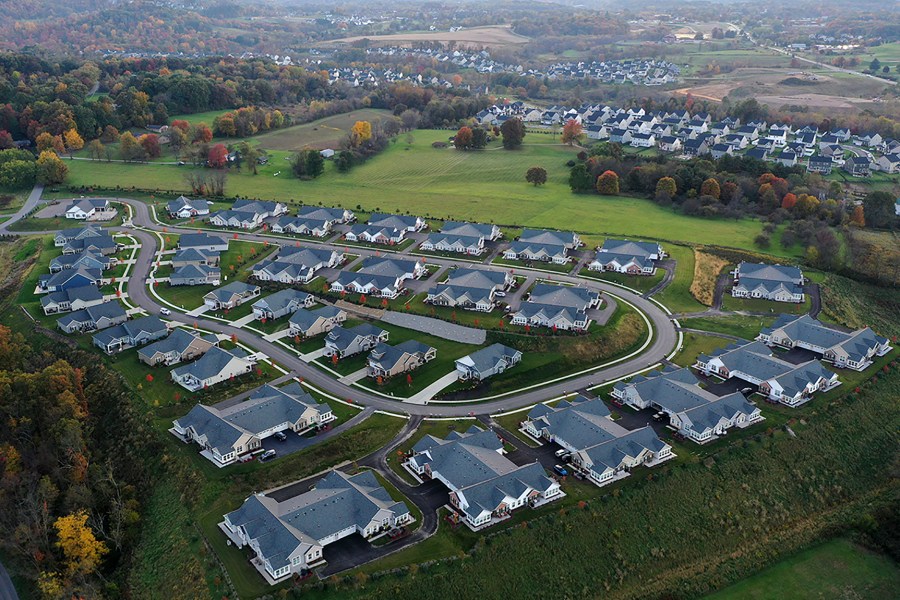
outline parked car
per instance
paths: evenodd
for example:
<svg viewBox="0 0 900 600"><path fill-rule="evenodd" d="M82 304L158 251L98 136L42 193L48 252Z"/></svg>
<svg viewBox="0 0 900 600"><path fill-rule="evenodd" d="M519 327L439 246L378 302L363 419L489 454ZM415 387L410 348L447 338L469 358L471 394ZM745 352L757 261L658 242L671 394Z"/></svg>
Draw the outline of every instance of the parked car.
<svg viewBox="0 0 900 600"><path fill-rule="evenodd" d="M583 480L585 479L585 474L580 471L575 471L574 474L574 476L576 479Z"/></svg>
<svg viewBox="0 0 900 600"><path fill-rule="evenodd" d="M561 476L567 476L568 472L566 468L561 465L556 464L553 468L554 472Z"/></svg>
<svg viewBox="0 0 900 600"><path fill-rule="evenodd" d="M664 419L666 415L667 414L663 412L659 412L653 415L653 419L656 421L660 421Z"/></svg>
<svg viewBox="0 0 900 600"><path fill-rule="evenodd" d="M558 458L560 458L566 454L568 453L568 451L564 449L560 449L555 452L555 456Z"/></svg>
<svg viewBox="0 0 900 600"><path fill-rule="evenodd" d="M276 450L271 449L262 453L259 458L259 462L265 462L275 458L277 454Z"/></svg>
<svg viewBox="0 0 900 600"><path fill-rule="evenodd" d="M506 293L502 291L495 291L495 296L498 297L502 298L506 296Z"/></svg>
<svg viewBox="0 0 900 600"><path fill-rule="evenodd" d="M165 308L161 308L160 310L160 314L165 316L169 316L171 313L171 311L169 309Z"/></svg>
<svg viewBox="0 0 900 600"><path fill-rule="evenodd" d="M287 436L283 431L279 431L274 434L275 439L279 441L279 442L283 442L287 440Z"/></svg>

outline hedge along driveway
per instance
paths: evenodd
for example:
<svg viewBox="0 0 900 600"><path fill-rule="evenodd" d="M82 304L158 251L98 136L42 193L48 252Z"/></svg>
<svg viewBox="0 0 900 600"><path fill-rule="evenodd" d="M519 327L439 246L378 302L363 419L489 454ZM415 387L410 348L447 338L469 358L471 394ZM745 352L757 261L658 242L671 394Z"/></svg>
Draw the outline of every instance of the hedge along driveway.
<svg viewBox="0 0 900 600"><path fill-rule="evenodd" d="M465 152L431 148L431 142L447 139L448 131L414 131L415 142L409 146L401 139L376 157L346 173L339 173L330 161L323 176L313 181L299 181L291 176L286 152L271 152L272 158L254 177L245 171L228 175L227 194L316 204L337 205L368 211L415 212L424 216L493 222L505 225L567 229L589 234L605 234L706 243L753 249L753 240L761 231L762 223L753 219L728 220L688 217L644 199L619 196L575 195L569 190L567 161L574 159L577 148L526 138L526 143L520 151L505 151L496 144L485 150ZM166 182L163 187L187 192L182 175L193 166L189 166L72 161L69 182L75 185L131 188L146 188L148 181ZM548 170L548 183L542 186L529 185L524 179L525 169L536 164ZM772 246L771 254L793 256L795 251Z"/></svg>

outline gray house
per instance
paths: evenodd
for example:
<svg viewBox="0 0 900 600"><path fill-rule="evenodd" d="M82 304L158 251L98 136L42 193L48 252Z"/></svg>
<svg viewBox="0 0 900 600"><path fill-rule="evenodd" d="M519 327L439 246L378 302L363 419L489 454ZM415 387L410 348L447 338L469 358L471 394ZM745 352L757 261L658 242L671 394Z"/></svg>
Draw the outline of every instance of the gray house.
<svg viewBox="0 0 900 600"><path fill-rule="evenodd" d="M93 344L108 354L112 354L133 347L149 343L166 337L169 331L166 324L154 315L141 317L133 320L128 320L116 326L103 330L93 336Z"/></svg>
<svg viewBox="0 0 900 600"><path fill-rule="evenodd" d="M166 365L171 365L197 358L202 355L212 347L218 345L218 340L214 335L202 336L177 327L166 338L138 349L138 359L149 366Z"/></svg>
<svg viewBox="0 0 900 600"><path fill-rule="evenodd" d="M289 318L289 327L290 335L305 338L313 337L320 334L329 332L335 327L344 323L347 317L347 312L333 306L325 306L311 310L300 308Z"/></svg>
<svg viewBox="0 0 900 600"><path fill-rule="evenodd" d="M212 347L197 360L185 366L174 369L170 372L172 380L190 391L196 391L210 387L216 384L251 372L253 363L249 359L248 354L239 348L229 351L224 350L218 347Z"/></svg>
<svg viewBox="0 0 900 600"><path fill-rule="evenodd" d="M57 320L58 327L66 333L85 332L104 329L123 323L127 320L127 313L120 303L116 301L112 301L93 305L83 309L68 313Z"/></svg>
<svg viewBox="0 0 900 600"><path fill-rule="evenodd" d="M470 380L481 381L495 375L503 372L519 363L522 358L522 352L499 343L495 343L455 361L455 366L459 380Z"/></svg>
<svg viewBox="0 0 900 600"><path fill-rule="evenodd" d="M372 350L368 359L367 368L369 377L391 377L413 370L435 358L437 350L434 348L415 340L408 340L394 346L383 343L377 344Z"/></svg>
<svg viewBox="0 0 900 600"><path fill-rule="evenodd" d="M274 293L266 297L255 302L252 306L253 313L255 319L260 320L266 319L273 320L293 313L301 308L308 308L315 304L315 297L307 293L292 289L285 289Z"/></svg>
<svg viewBox="0 0 900 600"><path fill-rule="evenodd" d="M82 309L99 304L103 302L103 296L98 287L91 285L70 288L60 291L51 293L41 297L41 304L44 311L45 315L74 311Z"/></svg>
<svg viewBox="0 0 900 600"><path fill-rule="evenodd" d="M221 280L221 273L220 268L201 264L197 265L193 264L189 264L178 268L169 276L169 286L219 285Z"/></svg>
<svg viewBox="0 0 900 600"><path fill-rule="evenodd" d="M81 287L90 285L95 286L99 286L102 279L102 272L98 269L92 269L76 268L74 269L67 269L54 274L44 275L40 276L38 282L38 293L55 292L77 287Z"/></svg>
<svg viewBox="0 0 900 600"><path fill-rule="evenodd" d="M238 281L236 281L211 291L204 296L204 304L213 310L232 309L260 295L261 287Z"/></svg>
<svg viewBox="0 0 900 600"><path fill-rule="evenodd" d="M191 248L203 251L212 252L224 252L228 250L228 239L219 236L215 236L204 233L197 233L195 234L182 234L179 238L177 246L178 249L184 249Z"/></svg>
<svg viewBox="0 0 900 600"><path fill-rule="evenodd" d="M192 248L177 250L171 261L171 266L175 269L189 265L200 265L215 266L219 264L220 256L218 252L209 251Z"/></svg>
<svg viewBox="0 0 900 600"><path fill-rule="evenodd" d="M336 356L340 359L358 354L373 349L379 342L386 342L389 336L388 332L368 323L363 323L350 329L339 326L333 328L326 337L324 355L329 358Z"/></svg>
<svg viewBox="0 0 900 600"><path fill-rule="evenodd" d="M734 298L760 298L768 300L783 302L802 303L804 299L803 285L804 279L801 270L797 267L781 265L770 265L762 263L753 263L741 262L732 273L734 277L734 283L731 293Z"/></svg>

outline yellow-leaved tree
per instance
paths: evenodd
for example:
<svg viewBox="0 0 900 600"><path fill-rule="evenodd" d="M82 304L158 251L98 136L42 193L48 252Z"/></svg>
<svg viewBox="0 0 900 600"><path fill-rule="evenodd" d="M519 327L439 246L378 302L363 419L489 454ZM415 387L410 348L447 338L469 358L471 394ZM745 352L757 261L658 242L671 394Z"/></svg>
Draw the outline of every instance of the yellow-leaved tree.
<svg viewBox="0 0 900 600"><path fill-rule="evenodd" d="M87 524L87 514L83 510L72 514L58 518L54 523L58 539L56 545L62 552L69 575L86 575L96 571L104 555L108 553L108 548L104 543L96 538L92 530Z"/></svg>
<svg viewBox="0 0 900 600"><path fill-rule="evenodd" d="M71 128L64 133L64 138L65 146L71 158L73 152L80 150L84 147L84 141L78 132L75 128Z"/></svg>
<svg viewBox="0 0 900 600"><path fill-rule="evenodd" d="M372 138L372 127L370 122L366 121L357 121L351 129L351 140L354 147L357 147Z"/></svg>

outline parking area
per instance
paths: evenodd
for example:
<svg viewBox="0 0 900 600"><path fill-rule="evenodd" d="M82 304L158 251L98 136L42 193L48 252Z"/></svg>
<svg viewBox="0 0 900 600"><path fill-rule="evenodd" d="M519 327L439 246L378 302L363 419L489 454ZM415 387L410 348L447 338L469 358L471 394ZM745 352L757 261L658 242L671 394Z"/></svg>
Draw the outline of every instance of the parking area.
<svg viewBox="0 0 900 600"><path fill-rule="evenodd" d="M658 421L653 418L659 411L657 409L649 408L637 411L627 406L618 406L612 405L609 407L621 416L614 422L630 431L638 429L648 426L652 427L658 436L667 432L668 418L664 418Z"/></svg>
<svg viewBox="0 0 900 600"><path fill-rule="evenodd" d="M733 378L720 382L716 378L710 377L704 377L701 375L698 377L708 391L720 397L737 392L742 392L749 390L744 394L747 396L758 391L758 386L749 383L739 378Z"/></svg>
<svg viewBox="0 0 900 600"><path fill-rule="evenodd" d="M801 348L794 348L786 351L775 350L775 356L780 359L793 364L800 364L821 358L821 355L815 353L809 350Z"/></svg>
<svg viewBox="0 0 900 600"><path fill-rule="evenodd" d="M273 435L262 440L262 449L265 451L272 450L276 450L276 458L280 458L301 450L317 443L317 436L313 435L300 435L289 430L283 432L286 438L284 441L280 441ZM326 433L331 428L320 431L318 435Z"/></svg>

